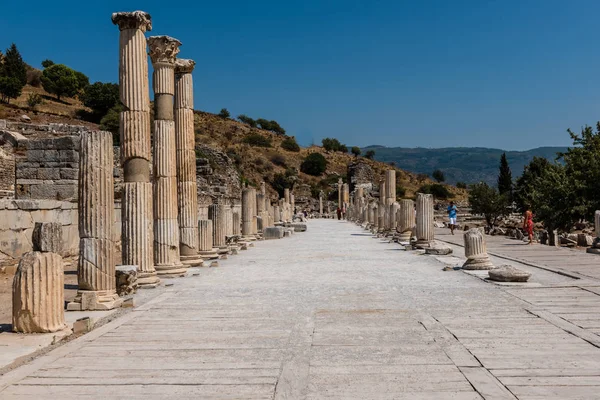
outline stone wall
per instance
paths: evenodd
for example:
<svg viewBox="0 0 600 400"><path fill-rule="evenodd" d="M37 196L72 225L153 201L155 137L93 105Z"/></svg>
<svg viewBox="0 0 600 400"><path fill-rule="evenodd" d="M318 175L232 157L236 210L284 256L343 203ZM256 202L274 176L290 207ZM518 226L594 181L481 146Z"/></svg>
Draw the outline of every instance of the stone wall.
<svg viewBox="0 0 600 400"><path fill-rule="evenodd" d="M375 174L372 168L368 164L361 160L358 160L348 165L347 174L348 179L350 186L350 192L352 192L358 187L363 187L366 194L371 192L374 188L373 186L374 182L377 183L375 178Z"/></svg>
<svg viewBox="0 0 600 400"><path fill-rule="evenodd" d="M25 153L16 160L16 187L15 198L20 199L47 199L63 201L77 201L77 188L80 136L65 136L53 138L41 138L19 142L18 152Z"/></svg>
<svg viewBox="0 0 600 400"><path fill-rule="evenodd" d="M0 193L7 192L14 194L15 184L15 160L13 155L6 152L4 149L0 148ZM0 197L6 197L7 193Z"/></svg>

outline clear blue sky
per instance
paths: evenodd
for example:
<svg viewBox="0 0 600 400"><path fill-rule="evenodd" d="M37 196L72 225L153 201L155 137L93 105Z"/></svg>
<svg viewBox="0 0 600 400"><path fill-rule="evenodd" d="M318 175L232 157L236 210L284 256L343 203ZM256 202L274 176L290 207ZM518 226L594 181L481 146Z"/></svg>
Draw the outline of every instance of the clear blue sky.
<svg viewBox="0 0 600 400"><path fill-rule="evenodd" d="M196 59L195 82L195 108L216 113L224 106L235 116L242 114L276 120L304 145L330 135L349 145L380 145L420 147L477 146L517 149L571 144L565 130L595 123L600 117L600 35L597 30L600 0L435 0L358 1L352 0L256 1L54 1L4 1L0 15L0 46L4 49L15 41L27 62L37 67L46 57L86 73L92 81L117 81L118 28L110 23L111 12L141 9L152 14L154 30L149 35L168 34L182 41L180 57Z"/></svg>

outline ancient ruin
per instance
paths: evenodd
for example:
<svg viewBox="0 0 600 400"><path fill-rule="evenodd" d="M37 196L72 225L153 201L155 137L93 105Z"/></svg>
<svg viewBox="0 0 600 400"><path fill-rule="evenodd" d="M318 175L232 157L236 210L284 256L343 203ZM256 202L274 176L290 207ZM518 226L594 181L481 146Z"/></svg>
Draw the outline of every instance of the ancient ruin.
<svg viewBox="0 0 600 400"><path fill-rule="evenodd" d="M461 268L471 270L487 270L495 268L488 256L485 242L482 230L477 228L473 228L464 233L464 237L465 255L467 259Z"/></svg>
<svg viewBox="0 0 600 400"><path fill-rule="evenodd" d="M433 197L431 194L418 193L416 203L416 226L415 231L416 237L415 248L426 248L430 246L434 239L434 220Z"/></svg>

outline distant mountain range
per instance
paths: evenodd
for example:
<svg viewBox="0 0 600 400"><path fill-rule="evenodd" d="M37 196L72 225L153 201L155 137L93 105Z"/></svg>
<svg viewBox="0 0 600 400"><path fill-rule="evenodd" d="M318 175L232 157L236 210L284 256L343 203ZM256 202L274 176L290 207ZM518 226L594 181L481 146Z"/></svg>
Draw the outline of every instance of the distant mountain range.
<svg viewBox="0 0 600 400"><path fill-rule="evenodd" d="M417 173L426 174L430 176L435 169L439 169L444 172L447 183L454 184L458 182L473 183L482 181L496 187L499 165L501 156L505 151L500 149L486 148L468 148L464 147L448 148L415 148L389 147L373 145L361 149L363 154L369 150L375 150L375 160L386 162L395 162L398 168ZM525 151L506 151L508 161L514 179L521 175L524 167L534 156L543 157L553 161L556 157L556 153L566 151L566 147L540 147Z"/></svg>

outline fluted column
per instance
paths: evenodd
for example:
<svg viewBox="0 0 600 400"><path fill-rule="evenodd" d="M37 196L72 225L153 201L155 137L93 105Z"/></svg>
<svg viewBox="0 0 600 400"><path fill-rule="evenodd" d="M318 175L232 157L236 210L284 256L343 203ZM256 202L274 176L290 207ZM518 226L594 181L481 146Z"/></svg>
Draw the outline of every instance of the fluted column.
<svg viewBox="0 0 600 400"><path fill-rule="evenodd" d="M386 210L386 204L387 198L385 181L380 181L379 186L378 212L377 217L378 232L384 231L386 229L385 224L385 218L387 213Z"/></svg>
<svg viewBox="0 0 600 400"><path fill-rule="evenodd" d="M213 204L209 206L209 219L212 220L213 228L213 246L220 249L220 254L224 249L226 253L227 251L225 225L225 219L224 206L221 204Z"/></svg>
<svg viewBox="0 0 600 400"><path fill-rule="evenodd" d="M281 212L280 207L279 205L275 205L274 208L274 213L273 211L274 217L274 221L276 222L280 222L282 218L281 217Z"/></svg>
<svg viewBox="0 0 600 400"><path fill-rule="evenodd" d="M400 206L398 214L398 227L397 229L400 234L400 241L409 242L413 234L413 232L416 223L415 218L415 213L414 202L409 199L401 199L400 202Z"/></svg>
<svg viewBox="0 0 600 400"><path fill-rule="evenodd" d="M252 235L252 205L251 201L252 191L250 188L246 187L242 191L242 238L245 240L250 240Z"/></svg>
<svg viewBox="0 0 600 400"><path fill-rule="evenodd" d="M418 248L428 248L434 239L434 220L433 197L431 194L418 193L417 196L416 208L417 212L416 217L416 233L417 241L415 245Z"/></svg>
<svg viewBox="0 0 600 400"><path fill-rule="evenodd" d="M388 217L389 229L396 233L397 230L397 215L399 211L400 206L398 202L393 202L392 204L388 206L389 213Z"/></svg>
<svg viewBox="0 0 600 400"><path fill-rule="evenodd" d="M81 133L80 149L78 193L79 234L80 238L78 269L78 291L75 300L68 304L68 310L108 310L118 307L123 303L116 291L116 284L115 265L116 259L113 226L114 217L113 150L111 133L103 131L90 131Z"/></svg>
<svg viewBox="0 0 600 400"><path fill-rule="evenodd" d="M487 270L495 268L488 256L482 229L473 228L465 232L464 235L465 255L467 259L462 268L469 270Z"/></svg>
<svg viewBox="0 0 600 400"><path fill-rule="evenodd" d="M194 60L177 59L175 63L174 113L176 154L176 165L178 210L180 259L184 264L193 265L199 264L202 260L198 255L198 200L196 174L193 102L193 83L192 74L195 64Z"/></svg>
<svg viewBox="0 0 600 400"><path fill-rule="evenodd" d="M167 36L153 36L148 39L150 57L154 68L153 81L155 113L153 150L154 192L154 257L155 267L159 275L171 275L184 273L186 267L180 262L180 246L177 201L177 188L175 128L173 116L173 103L175 86L174 77L175 58L179 51L180 41Z"/></svg>
<svg viewBox="0 0 600 400"><path fill-rule="evenodd" d="M343 207L343 183L342 178L339 178L338 181L338 206L341 210Z"/></svg>
<svg viewBox="0 0 600 400"><path fill-rule="evenodd" d="M393 204L396 200L396 170L387 170L385 173L385 202L388 207L385 209L389 212L386 213L386 230L394 229L395 217L390 214L389 210L389 206Z"/></svg>
<svg viewBox="0 0 600 400"><path fill-rule="evenodd" d="M324 194L323 191L320 191L319 194L319 215L322 219L323 215L323 198Z"/></svg>
<svg viewBox="0 0 600 400"><path fill-rule="evenodd" d="M152 28L150 15L142 11L113 13L112 22L120 27L119 64L119 84L120 100L124 108L120 115L121 162L123 169L122 204L122 265L136 265L138 269L138 285L152 287L159 283L154 266L153 253L152 186L150 179L151 141L150 128L150 107L148 69L145 32Z"/></svg>
<svg viewBox="0 0 600 400"><path fill-rule="evenodd" d="M199 252L203 259L215 259L219 257L216 251L213 247L213 220L200 220L198 223Z"/></svg>

